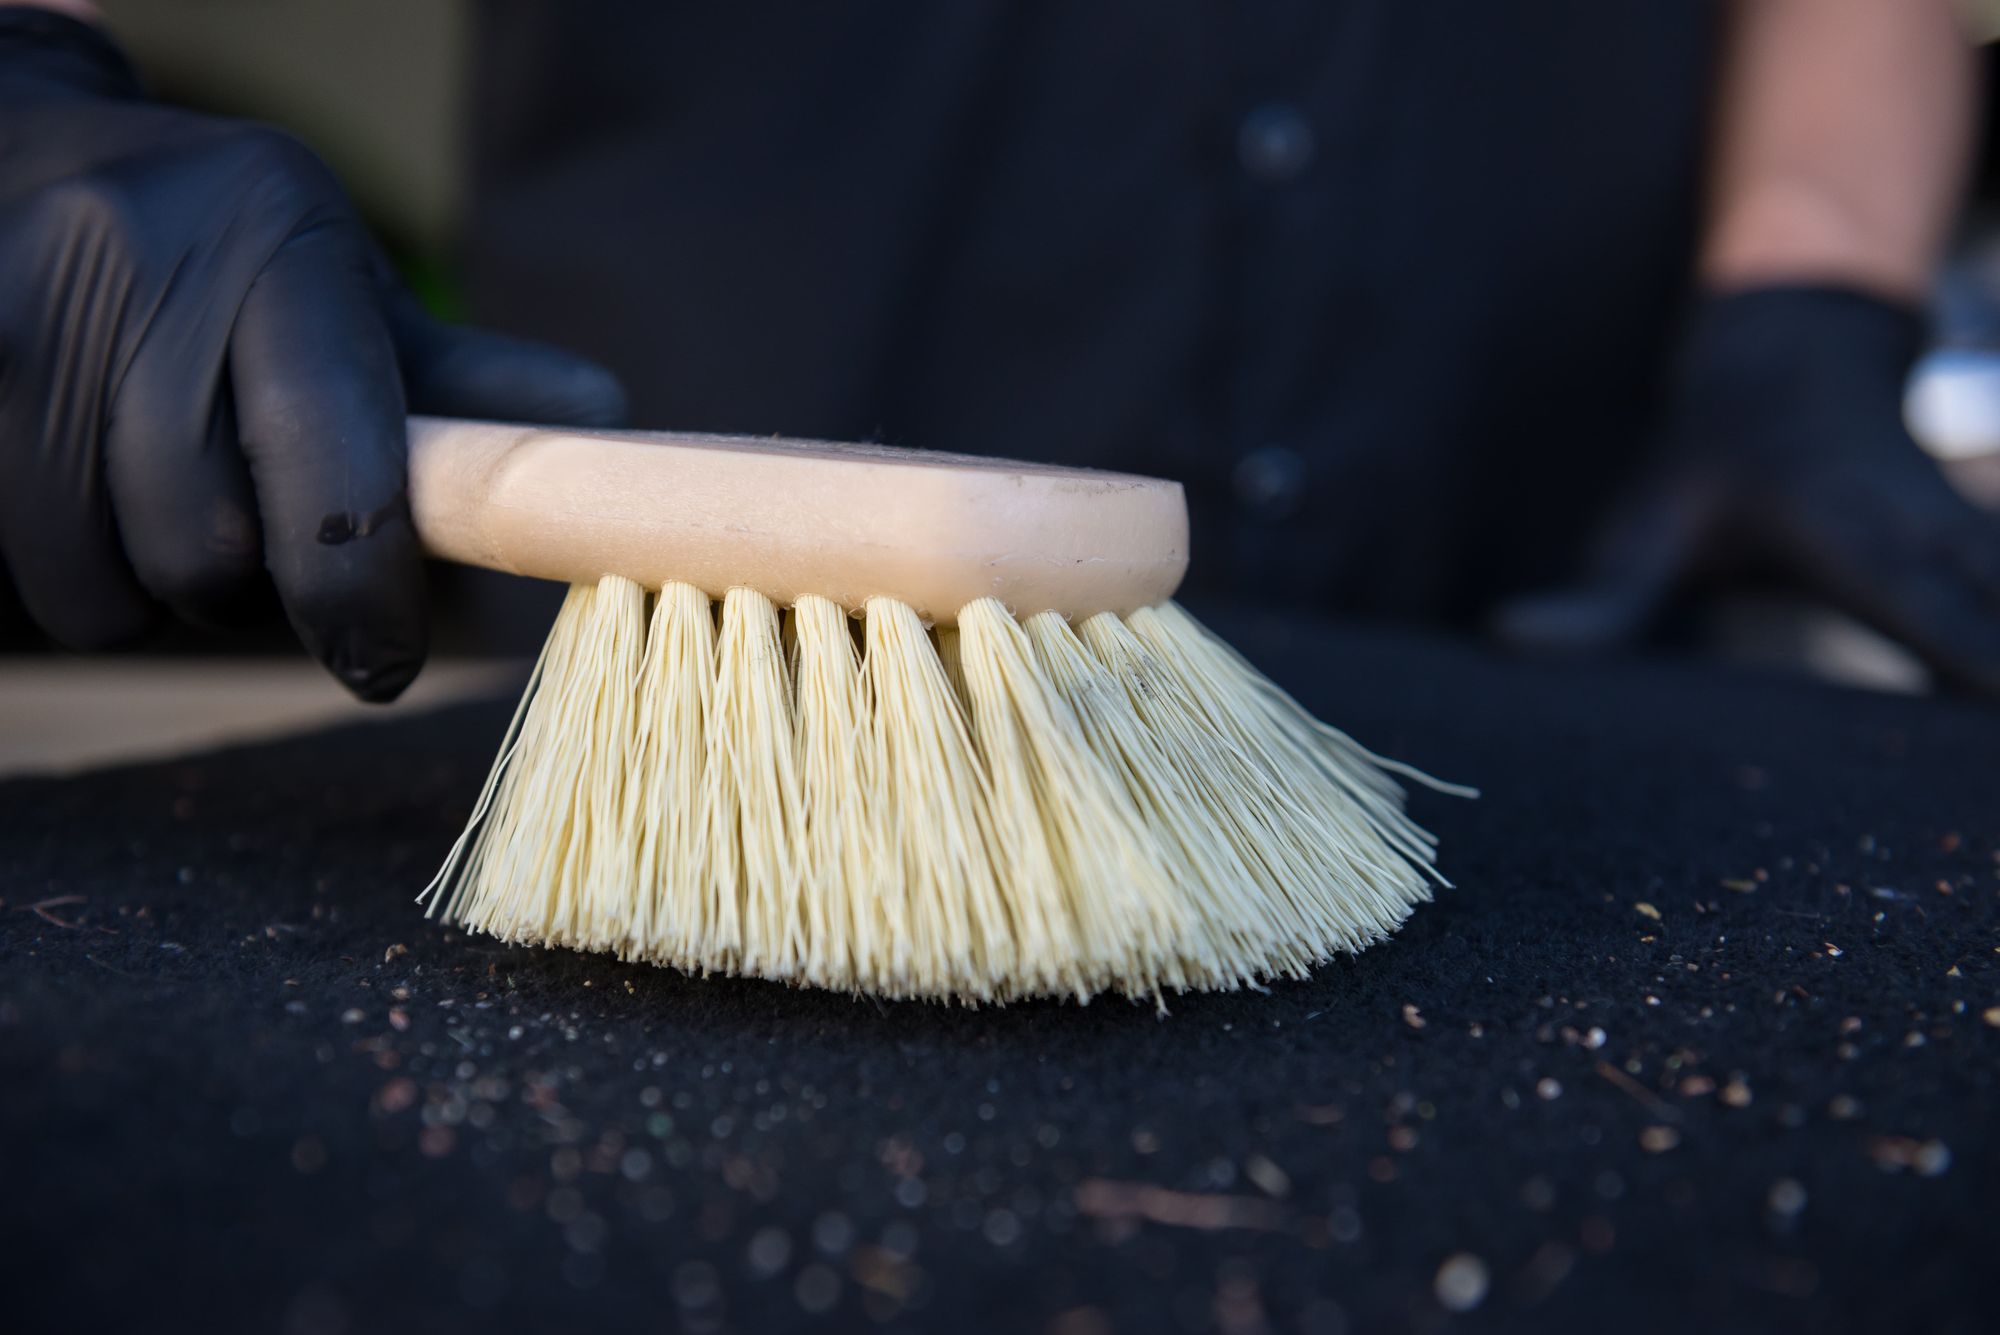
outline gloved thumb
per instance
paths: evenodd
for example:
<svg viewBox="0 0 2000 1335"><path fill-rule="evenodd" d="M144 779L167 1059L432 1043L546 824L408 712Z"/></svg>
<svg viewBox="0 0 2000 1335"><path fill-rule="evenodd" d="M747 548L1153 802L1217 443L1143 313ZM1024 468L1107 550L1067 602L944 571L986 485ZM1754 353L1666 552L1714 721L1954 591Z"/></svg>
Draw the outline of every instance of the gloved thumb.
<svg viewBox="0 0 2000 1335"><path fill-rule="evenodd" d="M392 316L391 327L397 345L409 407L413 413L586 427L616 427L626 422L627 402L623 387L609 370L586 358L543 343L440 321L417 308L413 299L404 298Z"/></svg>
<svg viewBox="0 0 2000 1335"><path fill-rule="evenodd" d="M1514 596L1501 602L1489 618L1489 631L1504 645L1532 652L1557 653L1597 652L1628 646L1644 639L1654 629L1695 572L1712 537L1717 506L1712 492L1689 479L1656 479L1630 492L1609 514L1595 536L1581 577L1572 585Z"/></svg>

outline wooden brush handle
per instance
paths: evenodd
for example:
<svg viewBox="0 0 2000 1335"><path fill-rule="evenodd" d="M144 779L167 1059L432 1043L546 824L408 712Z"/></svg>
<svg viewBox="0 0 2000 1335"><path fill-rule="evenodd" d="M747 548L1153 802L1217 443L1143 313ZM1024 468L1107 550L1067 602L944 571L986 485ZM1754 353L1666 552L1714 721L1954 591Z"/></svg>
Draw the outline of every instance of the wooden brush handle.
<svg viewBox="0 0 2000 1335"><path fill-rule="evenodd" d="M1185 502L1179 483L1131 475L875 446L780 439L553 428L418 417L409 420L410 494L416 531L432 555L507 572L577 584L618 573L652 589L678 580L718 597L732 587L751 587L784 604L815 593L857 610L872 596L894 597L947 624L972 600L994 596L1020 616L1051 609L1070 616L1129 611L1170 598L1183 576L1189 547Z"/></svg>

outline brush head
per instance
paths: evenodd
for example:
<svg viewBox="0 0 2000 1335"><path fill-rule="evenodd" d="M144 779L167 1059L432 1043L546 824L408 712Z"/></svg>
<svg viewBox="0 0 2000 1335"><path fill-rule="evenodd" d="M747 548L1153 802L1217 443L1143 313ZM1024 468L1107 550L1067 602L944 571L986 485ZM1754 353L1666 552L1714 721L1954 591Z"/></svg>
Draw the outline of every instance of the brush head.
<svg viewBox="0 0 2000 1335"><path fill-rule="evenodd" d="M928 626L909 604L873 597L859 622L830 600L808 595L788 610L743 587L714 604L698 587L670 583L656 594L617 576L572 588L468 828L428 893L434 913L505 939L605 951L701 973L734 973L864 993L974 1001L1236 987L1291 975L1382 938L1430 893L1433 841L1407 818L1388 764L1321 724L1172 603L1070 621L1047 610L1020 620L990 597L954 609L953 626Z"/></svg>
<svg viewBox="0 0 2000 1335"><path fill-rule="evenodd" d="M1178 587L1188 562L1188 515L1179 483L1139 476L875 446L757 438L579 430L412 418L409 433L412 513L418 533L432 555L513 573L587 586L613 574L650 589L686 583L719 600L732 588L751 588L784 607L812 595L859 613L871 597L889 597L911 608L926 624L950 623L962 606L991 597L1022 617L1048 609L1070 617L1128 612L1166 600Z"/></svg>

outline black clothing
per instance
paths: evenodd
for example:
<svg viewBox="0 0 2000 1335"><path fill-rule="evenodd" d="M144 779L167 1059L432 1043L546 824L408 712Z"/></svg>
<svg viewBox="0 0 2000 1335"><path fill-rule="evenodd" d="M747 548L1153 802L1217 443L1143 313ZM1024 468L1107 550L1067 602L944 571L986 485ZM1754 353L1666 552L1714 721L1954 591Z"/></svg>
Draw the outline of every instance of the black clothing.
<svg viewBox="0 0 2000 1335"><path fill-rule="evenodd" d="M1858 694L1700 667L1654 664L1542 667L1298 620L1218 626L1314 707L1374 747L1486 789L1476 803L1418 794L1454 881L1387 943L1269 992L1174 998L1167 1018L1114 998L977 1010L853 999L467 938L424 922L411 900L467 815L508 712L501 703L77 779L0 784L0 1287L11 1331L492 1331L1275 1332L1982 1332L2000 1303L1996 1033L1981 1014L1998 1000L1992 770L2000 713L1960 703ZM1439 1268L1455 1252L1478 1257L1490 1279L1473 1315L1448 1324L1436 1298ZM1188 1227L1219 1210L1243 1227Z"/></svg>
<svg viewBox="0 0 2000 1335"><path fill-rule="evenodd" d="M1133 469L1187 480L1197 525L1191 588L1293 598L1352 611L1465 614L1495 590L1561 576L1586 511L1643 434L1690 258L1712 41L1709 3L1449 0L1221 4L1178 0L677 6L496 0L480 7L470 268L475 315L589 351L624 375L639 425L852 438Z"/></svg>

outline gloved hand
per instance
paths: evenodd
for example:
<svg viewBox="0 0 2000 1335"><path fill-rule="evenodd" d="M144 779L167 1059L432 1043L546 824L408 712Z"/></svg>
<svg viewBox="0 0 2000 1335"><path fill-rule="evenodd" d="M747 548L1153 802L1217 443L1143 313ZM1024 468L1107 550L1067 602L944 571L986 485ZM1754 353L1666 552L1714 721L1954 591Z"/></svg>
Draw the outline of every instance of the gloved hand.
<svg viewBox="0 0 2000 1335"><path fill-rule="evenodd" d="M393 699L418 672L428 643L421 568L405 496L405 399L414 411L584 425L614 423L623 416L623 393L608 371L550 348L433 322L399 285L327 167L300 143L276 131L149 103L116 46L90 25L32 8L0 7L0 557L28 613L55 638L77 648L108 647L140 636L164 609L198 624L236 622L275 593L305 646L365 700Z"/></svg>
<svg viewBox="0 0 2000 1335"><path fill-rule="evenodd" d="M1865 621L1915 651L1947 686L2000 694L2000 520L1967 502L1912 440L1901 421L1904 384L1923 337L1919 314L1850 289L1778 286L1707 298L1690 324L1659 449L1623 502L1613 507L1583 585L1570 591L1520 599L1501 608L1495 627L1502 639L1533 648L1603 648L1638 638L1696 581L1745 576L1777 577Z"/></svg>

